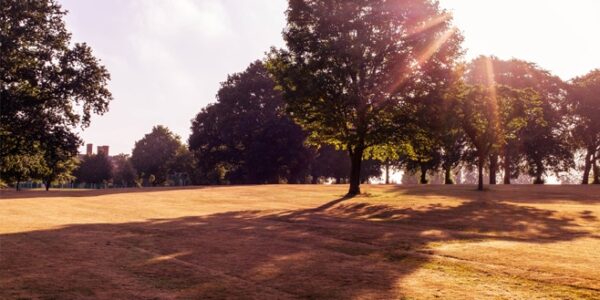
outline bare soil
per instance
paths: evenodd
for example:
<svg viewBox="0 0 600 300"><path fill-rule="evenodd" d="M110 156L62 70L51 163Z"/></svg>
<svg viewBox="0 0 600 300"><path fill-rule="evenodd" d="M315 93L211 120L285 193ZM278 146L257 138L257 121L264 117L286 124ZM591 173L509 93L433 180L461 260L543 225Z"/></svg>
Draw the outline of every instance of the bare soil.
<svg viewBox="0 0 600 300"><path fill-rule="evenodd" d="M0 191L0 299L421 299L600 299L600 186L495 186L484 192L476 192L474 186L362 186L365 194L350 199L342 197L348 186L300 185L251 186L107 190L93 191Z"/></svg>

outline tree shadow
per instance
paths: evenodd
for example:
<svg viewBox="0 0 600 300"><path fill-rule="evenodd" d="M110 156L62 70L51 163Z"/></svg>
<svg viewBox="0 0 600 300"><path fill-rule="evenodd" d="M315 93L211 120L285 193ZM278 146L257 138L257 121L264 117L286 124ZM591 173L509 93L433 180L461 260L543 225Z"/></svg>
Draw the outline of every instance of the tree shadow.
<svg viewBox="0 0 600 300"><path fill-rule="evenodd" d="M312 209L288 211L246 211L116 224L76 224L54 229L1 235L0 262L0 298L102 298L106 299L197 298L285 299L292 298L326 299L337 298L401 298L403 291L401 280L431 260L429 243L460 240L471 241L482 239L542 243L568 241L592 235L572 219L557 217L553 211L493 201L466 201L458 206L432 205L422 209L402 208L358 202L359 198L345 204L346 198L339 198Z"/></svg>
<svg viewBox="0 0 600 300"><path fill-rule="evenodd" d="M477 191L475 185L398 185L391 187L397 194L420 196L443 196L457 198L471 201L492 198L497 201L508 201L516 203L534 203L538 204L568 202L574 202L590 204L595 203L600 203L600 185L532 185L486 185L485 191Z"/></svg>
<svg viewBox="0 0 600 300"><path fill-rule="evenodd" d="M91 197L115 194L122 194L146 192L160 192L178 190L194 190L208 188L211 186L178 186L174 187L154 187L132 188L120 188L98 189L51 189L48 191L38 189L32 190L23 190L19 191L4 189L0 189L0 200L19 199L42 198L86 197Z"/></svg>

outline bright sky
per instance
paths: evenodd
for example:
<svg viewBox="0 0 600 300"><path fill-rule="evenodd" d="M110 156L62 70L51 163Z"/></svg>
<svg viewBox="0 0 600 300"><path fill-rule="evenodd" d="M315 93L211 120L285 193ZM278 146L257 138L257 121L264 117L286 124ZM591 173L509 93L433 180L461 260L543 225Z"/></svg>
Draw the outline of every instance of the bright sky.
<svg viewBox="0 0 600 300"><path fill-rule="evenodd" d="M285 23L286 0L125 0L58 0L69 12L66 21L75 42L87 42L110 71L112 78L109 87L115 97L107 114L93 118L91 127L82 132L83 140L99 145L111 145L111 154L130 153L135 141L159 124L167 126L186 141L189 134L190 121L201 108L213 101L220 84L228 74L244 70L251 61L262 58L270 46L283 46L281 31ZM456 25L464 33L468 59L483 54L492 54L504 59L514 57L535 62L565 79L584 74L595 68L600 68L600 0L440 0L441 6L454 12Z"/></svg>

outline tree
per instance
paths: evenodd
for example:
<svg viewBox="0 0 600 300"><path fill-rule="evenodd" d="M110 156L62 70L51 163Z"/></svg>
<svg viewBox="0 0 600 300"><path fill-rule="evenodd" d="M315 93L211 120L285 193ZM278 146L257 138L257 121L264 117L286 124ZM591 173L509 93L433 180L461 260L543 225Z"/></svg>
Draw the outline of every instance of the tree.
<svg viewBox="0 0 600 300"><path fill-rule="evenodd" d="M101 114L107 111L109 102L112 97L106 86L110 77L108 72L93 55L91 49L86 44L72 43L70 33L66 30L63 18L66 13L54 0L28 1L4 0L0 6L0 138L0 156L36 156L30 150L35 149L49 154L50 173L46 177L55 179L60 173L55 167L66 161L64 155L71 153L73 138L79 141L73 130L79 126L83 128L89 125L92 113ZM48 139L67 144L44 143ZM0 168L4 172L9 167L3 163ZM54 151L53 147L61 147L61 151ZM71 136L65 139L68 132Z"/></svg>
<svg viewBox="0 0 600 300"><path fill-rule="evenodd" d="M428 184L427 173L434 171L439 168L441 161L441 152L434 135L435 133L431 131L426 131L421 128L417 131L413 132L412 136L408 139L409 143L408 151L406 151L404 155L400 156L407 173L414 174L420 171L420 177L419 184Z"/></svg>
<svg viewBox="0 0 600 300"><path fill-rule="evenodd" d="M141 140L136 141L132 154L131 161L136 170L141 174L144 179L149 179L152 174L155 179L152 183L153 186L159 185L165 183L168 177L170 167L177 154L182 144L179 137L173 133L166 127L159 125L154 127L150 133L145 135Z"/></svg>
<svg viewBox="0 0 600 300"><path fill-rule="evenodd" d="M31 178L36 178L45 171L44 159L42 153L38 152L36 154L30 155L31 154L26 155L22 154L18 155L11 155L0 157L3 167L0 178L4 181L13 184L18 192L20 189L20 183Z"/></svg>
<svg viewBox="0 0 600 300"><path fill-rule="evenodd" d="M360 173L364 150L386 143L403 128L403 103L409 98L423 96L436 81L445 76L443 72L450 72L460 52L461 37L451 25L451 16L432 2L423 0L371 1L344 1L290 0L287 12L287 26L284 32L287 50L273 50L270 55L269 68L284 96L288 111L294 120L310 133L310 141L316 144L330 144L348 151L351 161L349 196L360 193Z"/></svg>
<svg viewBox="0 0 600 300"><path fill-rule="evenodd" d="M483 169L487 158L497 145L502 136L500 126L498 104L494 96L489 89L478 85L464 87L464 94L459 96L460 103L458 109L458 114L461 120L463 128L475 153L477 161L478 175L478 190L483 190Z"/></svg>
<svg viewBox="0 0 600 300"><path fill-rule="evenodd" d="M113 177L113 184L118 185L124 187L135 186L137 177L138 177L137 172L133 166L131 160L127 154L120 154L113 157L114 164Z"/></svg>
<svg viewBox="0 0 600 300"><path fill-rule="evenodd" d="M600 183L598 168L596 165L600 157L600 69L596 69L583 76L575 78L572 82L571 95L571 102L574 119L574 125L573 134L579 147L584 149L586 153L584 159L584 171L582 180L582 184L588 184L590 171L592 169L594 176L594 183Z"/></svg>
<svg viewBox="0 0 600 300"><path fill-rule="evenodd" d="M169 178L174 184L179 185L187 185L191 183L193 175L194 175L196 162L193 154L185 145L181 145L176 152L175 156L171 162L169 168Z"/></svg>
<svg viewBox="0 0 600 300"><path fill-rule="evenodd" d="M108 157L104 154L98 154L83 157L77 169L75 169L74 174L77 182L91 184L105 184L112 178L112 174L113 168L111 163Z"/></svg>
<svg viewBox="0 0 600 300"><path fill-rule="evenodd" d="M311 176L313 179L313 183L317 183L320 179L333 178L336 184L340 184L347 181L350 168L350 163L347 155L344 151L338 150L334 147L330 145L321 145L318 149L314 159L311 165Z"/></svg>
<svg viewBox="0 0 600 300"><path fill-rule="evenodd" d="M471 84L506 86L516 90L523 90L530 89L537 93L537 99L535 115L529 116L526 126L522 126L520 131L507 139L505 145L490 156L490 180L495 181L497 170L498 155L503 156L504 174L504 183L509 184L511 178L518 178L521 160L525 163L525 169L530 175L535 177L535 183L543 183L542 177L548 169L557 172L567 170L573 163L573 155L568 140L568 126L565 111L566 104L567 86L562 80L549 72L532 63L517 59L501 60L495 57L480 56L471 62L467 75L467 81ZM523 113L522 111L512 110L513 113Z"/></svg>
<svg viewBox="0 0 600 300"><path fill-rule="evenodd" d="M43 172L39 175L44 183L47 192L50 188L52 183L57 181L64 182L72 180L71 172L76 168L76 163L75 158L78 152L78 148L80 141L76 134L73 133L62 127L56 127L51 133L43 135L45 136L41 144L44 150L43 153L45 167Z"/></svg>
<svg viewBox="0 0 600 300"><path fill-rule="evenodd" d="M199 169L212 183L239 183L244 184L277 183L284 181L291 183L304 182L308 175L310 162L313 152L304 145L307 134L285 114L280 92L273 89L275 85L261 61L254 61L245 71L231 75L222 84L217 96L217 102L205 108L197 115L192 124L192 133L189 139L190 150L196 155Z"/></svg>

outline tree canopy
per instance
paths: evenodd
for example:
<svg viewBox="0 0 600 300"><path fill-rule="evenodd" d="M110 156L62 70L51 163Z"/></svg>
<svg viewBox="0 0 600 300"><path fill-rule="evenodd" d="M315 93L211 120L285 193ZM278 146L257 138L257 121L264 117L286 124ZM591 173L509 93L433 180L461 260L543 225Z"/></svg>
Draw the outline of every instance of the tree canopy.
<svg viewBox="0 0 600 300"><path fill-rule="evenodd" d="M77 148L81 142L74 130L78 127L84 128L89 125L92 113L101 114L107 111L109 102L113 98L107 88L107 83L110 77L106 69L92 53L91 47L84 43L72 43L71 34L66 30L63 18L66 13L59 4L52 0L30 1L4 0L0 6L0 138L0 156L45 156L47 170L43 181L54 180L66 171L66 163L77 152ZM8 165L2 163L0 170L7 170Z"/></svg>
<svg viewBox="0 0 600 300"><path fill-rule="evenodd" d="M192 133L189 139L190 149L195 153L200 171L213 183L277 183L281 181L292 183L303 182L308 175L307 162L311 155L311 150L305 147L306 133L285 114L280 92L274 89L274 83L261 61L254 61L245 71L231 75L222 84L217 96L217 102L208 106L197 115L192 124Z"/></svg>
<svg viewBox="0 0 600 300"><path fill-rule="evenodd" d="M455 59L461 54L460 43L463 37L451 26L451 16L439 8L437 3L425 0L369 1L310 1L290 0L287 12L287 26L284 31L284 39L288 49L271 51L269 68L282 91L289 115L309 133L311 141L318 143L331 144L348 151L351 158L351 170L349 195L360 194L360 169L364 151L368 148L383 144L403 127L403 103L412 98L421 97L430 93L453 67Z"/></svg>
<svg viewBox="0 0 600 300"><path fill-rule="evenodd" d="M152 131L136 142L132 154L131 161L136 170L139 172L141 177L155 186L160 185L166 182L172 165L182 144L179 137L173 133L166 127L160 125L153 127ZM150 182L150 175L155 179Z"/></svg>

